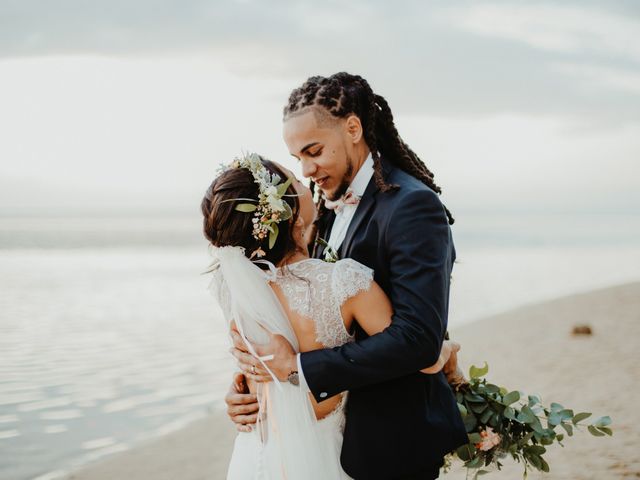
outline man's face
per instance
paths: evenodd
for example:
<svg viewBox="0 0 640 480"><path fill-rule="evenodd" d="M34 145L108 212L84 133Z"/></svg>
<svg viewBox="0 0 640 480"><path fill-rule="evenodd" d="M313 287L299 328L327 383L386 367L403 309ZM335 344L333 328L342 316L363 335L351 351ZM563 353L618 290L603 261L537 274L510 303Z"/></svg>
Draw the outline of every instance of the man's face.
<svg viewBox="0 0 640 480"><path fill-rule="evenodd" d="M306 112L286 119L283 126L283 136L290 153L300 161L303 176L312 179L321 190L325 197L331 200L335 200L345 193L353 178L354 172L354 166L352 152L352 142L343 119L332 119L328 121L319 121L312 108Z"/></svg>

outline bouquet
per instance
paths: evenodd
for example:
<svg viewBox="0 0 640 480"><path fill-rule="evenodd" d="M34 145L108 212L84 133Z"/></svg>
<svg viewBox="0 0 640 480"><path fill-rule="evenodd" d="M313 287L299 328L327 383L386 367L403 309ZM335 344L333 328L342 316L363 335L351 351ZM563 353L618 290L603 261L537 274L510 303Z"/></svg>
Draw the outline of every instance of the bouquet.
<svg viewBox="0 0 640 480"><path fill-rule="evenodd" d="M485 468L493 465L499 470L504 465L500 462L509 456L523 464L524 470L523 478L527 477L528 470L532 467L539 471L548 472L550 467L543 457L546 447L556 442L563 446L562 442L566 435L572 437L575 430L586 427L589 433L595 436L612 436L611 419L606 415L588 424L582 423L592 415L586 411L577 413L558 403L551 403L549 407L543 405L538 395L526 395L519 391L511 391L488 382L484 377L488 372L488 366L485 361L484 367L471 366L469 373L470 381L453 386L458 406L461 412L468 435L469 443L460 447L445 459L445 473L451 465L452 459L457 456L473 475L474 480L479 476L490 472ZM564 432L557 432L560 427Z"/></svg>

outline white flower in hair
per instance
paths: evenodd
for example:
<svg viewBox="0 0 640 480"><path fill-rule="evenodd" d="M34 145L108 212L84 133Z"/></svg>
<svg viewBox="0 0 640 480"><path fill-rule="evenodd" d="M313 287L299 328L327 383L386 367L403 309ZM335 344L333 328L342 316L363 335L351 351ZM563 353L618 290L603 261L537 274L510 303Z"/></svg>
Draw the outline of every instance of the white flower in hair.
<svg viewBox="0 0 640 480"><path fill-rule="evenodd" d="M225 201L246 201L255 203L241 203L235 206L235 210L247 213L254 213L252 234L254 238L261 241L268 237L268 245L270 249L274 246L279 232L278 225L279 221L288 220L292 215L291 207L283 199L292 181L291 177L282 183L279 175L270 173L263 164L260 156L254 152L235 159L227 166L221 166L221 171L238 168L247 168L252 174L255 182L259 187L259 199L244 198L230 199ZM265 253L259 248L260 252L255 254L262 257Z"/></svg>

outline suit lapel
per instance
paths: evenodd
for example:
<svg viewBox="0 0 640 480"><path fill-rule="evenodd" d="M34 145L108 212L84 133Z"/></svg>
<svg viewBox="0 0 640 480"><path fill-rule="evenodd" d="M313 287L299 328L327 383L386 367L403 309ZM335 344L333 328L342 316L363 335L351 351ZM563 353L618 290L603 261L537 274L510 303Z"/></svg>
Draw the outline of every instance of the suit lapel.
<svg viewBox="0 0 640 480"><path fill-rule="evenodd" d="M329 239L334 221L335 221L335 212L329 211L326 218L323 218L321 223L318 227L318 233L316 237L317 239L319 237L326 241ZM313 257L319 259L324 259L324 253L325 247L316 242L313 248Z"/></svg>
<svg viewBox="0 0 640 480"><path fill-rule="evenodd" d="M340 259L349 257L351 243L355 234L369 212L375 205L375 198L378 191L374 178L372 177L358 205L355 213L350 223L343 241L340 247L339 252Z"/></svg>
<svg viewBox="0 0 640 480"><path fill-rule="evenodd" d="M351 244L355 234L369 213L374 208L376 201L376 196L379 190L375 182L375 178L372 176L349 226L345 238L340 247L338 252L340 258L348 258L351 253ZM383 177L387 180L393 168L393 166L382 158L381 162Z"/></svg>

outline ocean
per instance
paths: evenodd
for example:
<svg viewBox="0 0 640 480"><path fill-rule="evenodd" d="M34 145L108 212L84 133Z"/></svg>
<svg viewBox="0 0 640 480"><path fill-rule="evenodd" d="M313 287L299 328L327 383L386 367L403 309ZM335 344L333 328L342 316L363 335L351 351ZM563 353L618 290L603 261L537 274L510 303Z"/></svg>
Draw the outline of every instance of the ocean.
<svg viewBox="0 0 640 480"><path fill-rule="evenodd" d="M209 292L206 271L210 260L197 216L131 216L0 217L0 478L9 480L52 479L89 461L131 448L142 441L172 431L221 407L234 367L222 315ZM449 324L454 329L498 312L560 296L640 279L640 224L638 215L483 214L471 212L459 215L453 228L457 254L452 284Z"/></svg>

